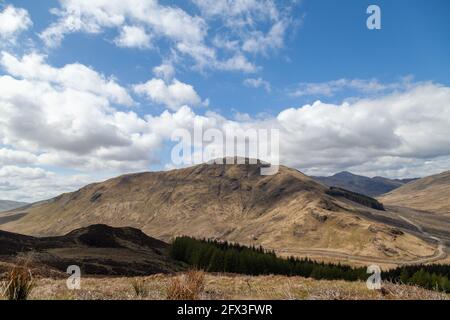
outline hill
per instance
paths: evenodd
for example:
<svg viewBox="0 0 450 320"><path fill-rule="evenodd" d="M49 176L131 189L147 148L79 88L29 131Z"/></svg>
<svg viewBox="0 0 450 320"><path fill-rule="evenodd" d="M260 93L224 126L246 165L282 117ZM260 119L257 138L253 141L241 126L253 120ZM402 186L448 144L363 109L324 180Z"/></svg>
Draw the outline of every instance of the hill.
<svg viewBox="0 0 450 320"><path fill-rule="evenodd" d="M45 202L0 215L0 229L29 235L52 236L64 234L74 229L100 223L117 227L132 226L165 241L169 241L178 234L202 238L215 238L250 245L261 245L266 248L293 255L305 255L314 250L318 254L347 259L354 256L370 258L411 260L435 254L435 246L409 232L405 222L393 223L393 218L378 217L374 210L351 201L343 197L328 194L329 189L298 171L281 165L278 175L260 176L261 165L233 165L203 164L194 167L164 172L151 172L125 175L100 183L92 184L72 193L67 193Z"/></svg>
<svg viewBox="0 0 450 320"><path fill-rule="evenodd" d="M28 257L34 265L45 265L56 269L64 273L69 265L79 265L83 274L114 275L146 275L156 273L164 273L179 270L179 264L170 259L167 254L168 244L147 236L139 230L132 228L114 228L103 225L93 225L88 227L75 230L63 236L38 238L8 232L0 231L0 262L13 262L17 255Z"/></svg>
<svg viewBox="0 0 450 320"><path fill-rule="evenodd" d="M417 179L391 179L380 177L371 178L359 175L356 175L349 172L341 172L329 177L312 177L316 180L328 186L342 188L354 192L374 197L387 193L402 186L407 183L408 183Z"/></svg>
<svg viewBox="0 0 450 320"><path fill-rule="evenodd" d="M405 185L400 188L380 197L381 201L387 204L407 207L415 209L434 212L447 215L450 215L450 171L448 171L443 173L424 178Z"/></svg>
<svg viewBox="0 0 450 320"><path fill-rule="evenodd" d="M6 200L0 200L0 212L5 211L12 210L27 205L27 203L22 202L18 202Z"/></svg>

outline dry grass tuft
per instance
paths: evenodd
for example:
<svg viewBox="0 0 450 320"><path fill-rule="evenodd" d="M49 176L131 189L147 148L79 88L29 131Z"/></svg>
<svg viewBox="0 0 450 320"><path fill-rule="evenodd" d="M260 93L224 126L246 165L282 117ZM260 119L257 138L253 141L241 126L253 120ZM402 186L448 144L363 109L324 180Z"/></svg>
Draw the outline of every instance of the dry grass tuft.
<svg viewBox="0 0 450 320"><path fill-rule="evenodd" d="M391 299L414 300L448 300L449 296L444 293L436 291L427 290L419 287L410 285L395 284L388 282L383 283L383 288L385 293L383 295Z"/></svg>
<svg viewBox="0 0 450 320"><path fill-rule="evenodd" d="M22 265L17 265L13 266L11 270L7 273L6 278L2 285L2 294L6 299L11 300L27 300L35 286L35 282L34 281L30 270L26 264Z"/></svg>
<svg viewBox="0 0 450 320"><path fill-rule="evenodd" d="M170 283L167 290L167 300L199 300L204 292L205 286L205 274L203 271L191 270L182 276L173 278Z"/></svg>
<svg viewBox="0 0 450 320"><path fill-rule="evenodd" d="M133 279L131 283L132 286L134 290L135 296L139 298L146 298L149 294L149 289L146 283L146 280L144 279Z"/></svg>

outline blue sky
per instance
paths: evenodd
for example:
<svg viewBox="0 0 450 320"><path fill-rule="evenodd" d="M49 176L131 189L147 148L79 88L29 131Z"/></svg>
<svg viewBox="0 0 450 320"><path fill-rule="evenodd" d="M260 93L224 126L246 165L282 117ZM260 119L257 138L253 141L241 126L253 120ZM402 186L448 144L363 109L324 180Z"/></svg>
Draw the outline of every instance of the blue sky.
<svg viewBox="0 0 450 320"><path fill-rule="evenodd" d="M291 13L292 18L299 20L286 35L284 48L271 53L266 57L257 56L253 60L262 70L254 74L243 74L239 72L218 72L214 71L194 72L187 66L180 66L178 78L193 85L202 96L209 97L212 108L228 116L232 115L232 110L254 114L265 112L276 114L288 106L299 106L321 96L296 98L286 95L286 91L300 82L324 82L344 78L377 79L382 82L394 82L405 76L412 75L416 81L430 80L449 85L450 62L449 19L450 5L449 1L401 0L375 2L382 8L382 29L376 32L366 29L366 8L374 1L334 1L330 0L306 1L297 3ZM114 29L98 35L74 34L67 37L60 47L48 51L50 64L61 66L76 61L90 66L107 75L115 75L123 84L144 81L149 78L149 72L165 58L168 45L162 44L161 52L154 50L138 50L118 48L112 41L117 33ZM56 5L55 1L9 1L14 5L27 9L33 18L34 28L29 30L29 35L38 41L36 34L45 29L54 18L48 11ZM242 85L242 81L252 76L270 81L273 91L269 94L261 90L250 90ZM184 1L165 1L165 3L185 8L193 14L199 14L199 10L193 5L186 5ZM337 97L323 99L334 103L354 92L343 92Z"/></svg>
<svg viewBox="0 0 450 320"><path fill-rule="evenodd" d="M197 119L223 127L230 124L247 128L271 125L285 129L280 161L310 174L329 174L342 170L350 170L361 174L397 177L423 176L449 169L450 149L447 141L446 120L450 81L450 4L447 0L343 1L321 0L250 1L201 0L179 1L133 0L121 1L0 1L1 76L0 109L5 116L0 121L0 193L0 197L21 200L46 198L89 182L132 171L170 169L170 131L180 126L186 127L188 119ZM367 7L376 3L381 9L382 30L370 30L366 27ZM72 102L60 108L52 103L66 101L71 97L85 104L82 108ZM28 186L25 176L36 175L36 186ZM37 97L43 102L27 110L25 101L36 102ZM81 85L88 77L91 89ZM154 69L164 65L165 74ZM27 118L34 111L36 116Z"/></svg>

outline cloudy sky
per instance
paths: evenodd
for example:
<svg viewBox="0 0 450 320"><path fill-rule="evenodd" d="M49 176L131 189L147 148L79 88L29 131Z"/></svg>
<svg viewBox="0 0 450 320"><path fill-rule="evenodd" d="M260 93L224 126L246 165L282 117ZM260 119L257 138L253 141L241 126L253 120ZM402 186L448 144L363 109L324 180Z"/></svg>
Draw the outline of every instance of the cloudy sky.
<svg viewBox="0 0 450 320"><path fill-rule="evenodd" d="M184 1L152 0L112 0L0 1L0 199L28 201L42 200L122 173L149 170L166 170L173 167L170 158L172 132L181 128L191 130L196 122L210 128L275 128L281 131L281 164L295 167L308 174L324 175L346 170L371 176L406 177L424 176L450 169L450 2L446 0L347 1L321 0L191 0ZM382 14L382 30L368 30L366 8L374 2L380 6Z"/></svg>

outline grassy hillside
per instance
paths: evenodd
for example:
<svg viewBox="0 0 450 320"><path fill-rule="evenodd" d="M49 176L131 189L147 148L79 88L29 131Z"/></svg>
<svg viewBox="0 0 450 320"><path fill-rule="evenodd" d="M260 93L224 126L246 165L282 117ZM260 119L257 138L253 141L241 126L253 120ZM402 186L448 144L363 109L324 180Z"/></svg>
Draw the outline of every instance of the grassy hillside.
<svg viewBox="0 0 450 320"><path fill-rule="evenodd" d="M421 179L408 184L387 194L380 197L380 201L387 204L408 207L420 210L436 212L441 214L450 215L450 171L446 172Z"/></svg>
<svg viewBox="0 0 450 320"><path fill-rule="evenodd" d="M166 242L178 235L213 238L260 246L276 250L327 250L343 254L408 260L423 256L432 256L436 249L424 240L406 232L401 234L392 232L393 226L367 217L357 204L342 198L327 194L327 188L294 169L281 166L278 174L271 176L260 176L261 165L219 165L205 164L189 168L164 172L131 174L87 186L75 192L62 195L52 200L0 217L0 229L31 235L62 235L74 229L100 223L118 227L131 226Z"/></svg>

